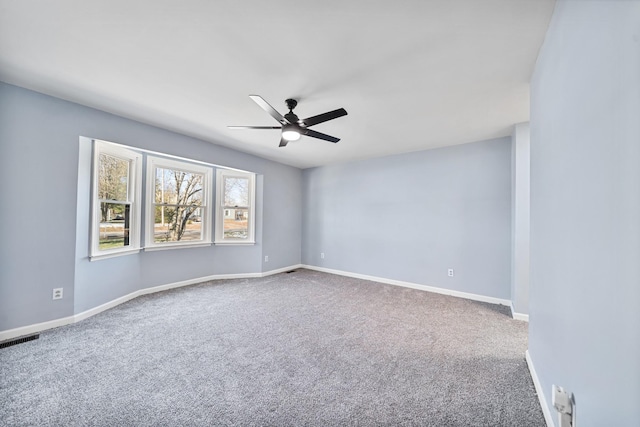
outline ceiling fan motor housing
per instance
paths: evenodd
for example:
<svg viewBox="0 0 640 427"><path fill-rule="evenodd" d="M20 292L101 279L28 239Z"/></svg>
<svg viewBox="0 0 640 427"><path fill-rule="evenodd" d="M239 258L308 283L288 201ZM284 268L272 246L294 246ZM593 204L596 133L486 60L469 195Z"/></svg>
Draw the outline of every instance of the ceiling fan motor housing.
<svg viewBox="0 0 640 427"><path fill-rule="evenodd" d="M285 113L284 117L289 123L294 124L299 124L299 120L297 115L292 112L290 112L286 114Z"/></svg>

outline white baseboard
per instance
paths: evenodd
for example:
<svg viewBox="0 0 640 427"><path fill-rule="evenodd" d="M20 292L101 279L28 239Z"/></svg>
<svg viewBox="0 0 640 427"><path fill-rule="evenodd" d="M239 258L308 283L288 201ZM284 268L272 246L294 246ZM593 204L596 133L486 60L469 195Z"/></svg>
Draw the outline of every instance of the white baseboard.
<svg viewBox="0 0 640 427"><path fill-rule="evenodd" d="M529 322L529 315L527 314L519 313L515 311L514 307L512 302L511 301L510 306L512 317L513 319L522 321Z"/></svg>
<svg viewBox="0 0 640 427"><path fill-rule="evenodd" d="M4 331L0 331L0 341L6 340L81 321L135 298L139 296L209 281L217 280L247 278L259 278L281 273L299 268L304 268L339 275L421 290L441 294L483 302L511 306L511 301L503 299L441 288L379 277L366 275L302 264L298 264L259 273L246 273L213 275L141 289L75 315L50 321ZM512 308L513 317L520 316L529 316L521 314L514 313Z"/></svg>
<svg viewBox="0 0 640 427"><path fill-rule="evenodd" d="M425 285L379 277L360 274L303 264L301 267L304 268L333 274L361 279L410 288L451 296L472 300L496 304L510 306L511 302L510 300L458 291Z"/></svg>
<svg viewBox="0 0 640 427"><path fill-rule="evenodd" d="M263 272L260 277L264 277L268 276L282 273L294 270L299 268L303 268L303 264L298 264L291 266L277 269L268 271L267 272Z"/></svg>
<svg viewBox="0 0 640 427"><path fill-rule="evenodd" d="M25 326L3 331L0 331L0 342L7 340L37 333L50 329L74 323L74 316L69 316L67 317Z"/></svg>
<svg viewBox="0 0 640 427"><path fill-rule="evenodd" d="M542 410L547 426L548 427L555 427L555 425L549 408L547 404L543 389L534 367L529 351L527 350L525 353L525 357L534 385Z"/></svg>
<svg viewBox="0 0 640 427"><path fill-rule="evenodd" d="M126 302L137 297L141 295L141 289L132 293L123 296L98 306L74 315L72 324L86 319L109 309Z"/></svg>
<svg viewBox="0 0 640 427"><path fill-rule="evenodd" d="M259 278L281 273L302 267L301 263L296 265L285 267L264 272L254 273L224 274L207 276L138 290L72 316L3 331L0 331L0 342L11 339L40 332L57 327L79 322L123 303L142 295L154 293L185 286L216 280L250 278Z"/></svg>

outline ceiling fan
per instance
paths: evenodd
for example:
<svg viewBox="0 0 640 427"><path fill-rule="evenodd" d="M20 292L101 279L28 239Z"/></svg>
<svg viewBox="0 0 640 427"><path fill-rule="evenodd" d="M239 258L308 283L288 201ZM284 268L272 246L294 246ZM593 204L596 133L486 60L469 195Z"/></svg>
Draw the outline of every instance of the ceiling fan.
<svg viewBox="0 0 640 427"><path fill-rule="evenodd" d="M289 112L283 116L261 97L257 95L250 95L250 98L282 125L280 126L228 126L229 129L282 129L282 132L279 147L285 147L288 142L297 140L304 135L336 143L341 139L322 133L307 128L311 126L331 120L342 116L347 115L346 109L342 108L314 116L304 119L300 119L293 111L297 104L296 99L288 99L285 101Z"/></svg>

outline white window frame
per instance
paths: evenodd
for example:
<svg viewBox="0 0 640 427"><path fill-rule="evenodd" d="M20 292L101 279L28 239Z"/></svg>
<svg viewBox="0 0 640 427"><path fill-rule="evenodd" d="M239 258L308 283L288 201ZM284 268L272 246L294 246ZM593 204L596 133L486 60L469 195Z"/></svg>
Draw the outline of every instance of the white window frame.
<svg viewBox="0 0 640 427"><path fill-rule="evenodd" d="M148 155L146 167L146 207L145 251L156 250L173 249L183 247L194 247L209 246L212 244L211 235L212 213L211 198L211 194L213 186L212 177L213 177L212 168L188 162L153 156ZM155 208L155 175L157 167L161 168L174 169L204 175L202 203L201 209L205 212L201 215L202 233L203 239L198 241L189 241L167 242L155 243L154 238Z"/></svg>
<svg viewBox="0 0 640 427"><path fill-rule="evenodd" d="M94 145L92 179L92 192L91 199L92 213L90 247L90 261L140 252L141 209L142 181L142 154L113 143L93 139ZM100 154L112 156L129 162L128 191L127 201L116 201L120 202L127 202L130 206L129 243L126 247L102 250L99 249L101 215L100 206L101 201L98 197Z"/></svg>
<svg viewBox="0 0 640 427"><path fill-rule="evenodd" d="M255 239L255 174L253 173L227 169L217 169L216 174L216 211L215 234L215 245L255 245ZM224 233L224 211L230 207L224 207L224 178L244 178L249 180L249 203L248 210L249 214L248 227L248 235L246 239L236 238L225 238Z"/></svg>

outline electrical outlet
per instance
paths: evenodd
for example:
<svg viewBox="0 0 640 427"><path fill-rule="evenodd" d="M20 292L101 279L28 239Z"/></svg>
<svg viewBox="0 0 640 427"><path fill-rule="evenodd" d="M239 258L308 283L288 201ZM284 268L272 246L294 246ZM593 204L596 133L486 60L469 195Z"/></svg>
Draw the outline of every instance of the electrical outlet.
<svg viewBox="0 0 640 427"><path fill-rule="evenodd" d="M63 297L63 288L55 288L53 289L52 298L53 300L60 299L64 298Z"/></svg>
<svg viewBox="0 0 640 427"><path fill-rule="evenodd" d="M323 259L325 258L325 254L323 253L320 254L322 260Z"/></svg>
<svg viewBox="0 0 640 427"><path fill-rule="evenodd" d="M265 256L265 263L269 261L269 257L267 256Z"/></svg>
<svg viewBox="0 0 640 427"><path fill-rule="evenodd" d="M454 269L450 268L449 270L448 268L448 276L450 277L454 277Z"/></svg>

